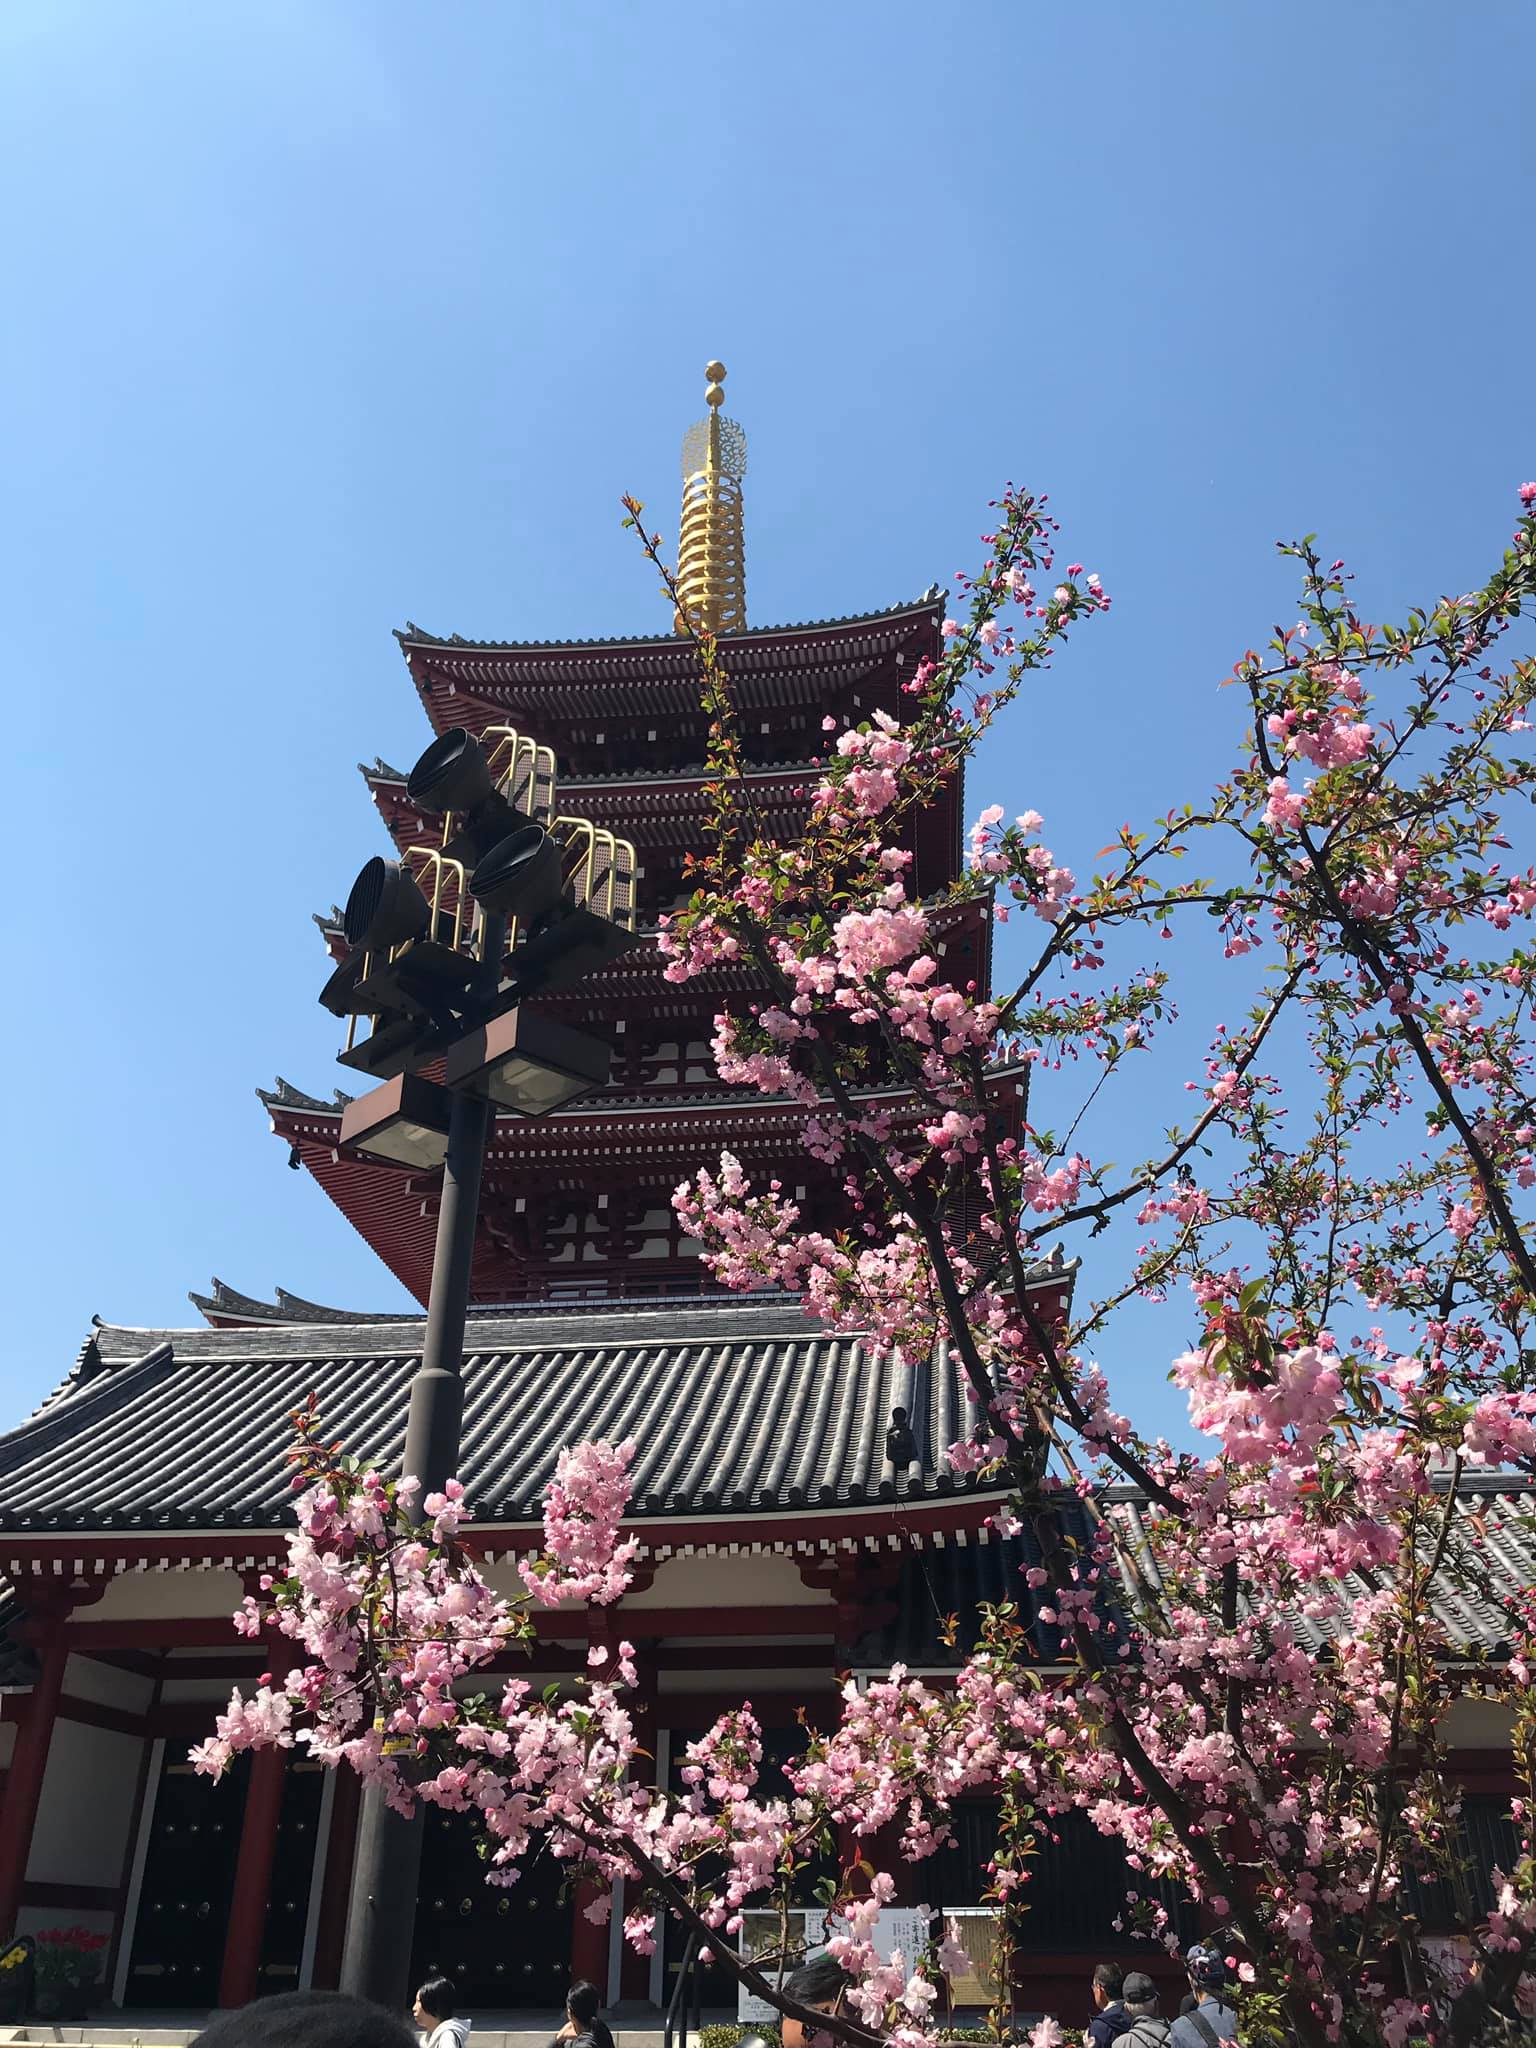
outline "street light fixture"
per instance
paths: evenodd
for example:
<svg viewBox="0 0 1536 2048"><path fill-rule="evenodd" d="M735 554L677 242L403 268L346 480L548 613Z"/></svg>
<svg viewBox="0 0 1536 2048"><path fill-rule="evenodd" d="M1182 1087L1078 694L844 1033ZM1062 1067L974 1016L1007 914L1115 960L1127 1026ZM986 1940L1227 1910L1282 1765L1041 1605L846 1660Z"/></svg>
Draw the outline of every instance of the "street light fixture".
<svg viewBox="0 0 1536 2048"><path fill-rule="evenodd" d="M341 1148L383 1163L429 1172L442 1166L447 1154L452 1102L448 1089L414 1074L404 1072L347 1105L343 1113L340 1136Z"/></svg>
<svg viewBox="0 0 1536 2048"><path fill-rule="evenodd" d="M343 931L347 944L371 953L421 938L432 926L431 906L412 875L399 862L375 856L366 863L353 883L343 915Z"/></svg>
<svg viewBox="0 0 1536 2048"><path fill-rule="evenodd" d="M480 1187L496 1107L541 1116L605 1083L612 1058L607 1044L520 1007L531 993L568 986L636 944L635 848L584 818L554 816L554 752L507 727L476 737L457 727L434 740L415 765L406 788L418 810L443 817L441 844L409 848L400 861L370 860L353 883L342 925L349 952L324 985L320 1002L349 1025L341 1061L382 1083L346 1107L340 1136L346 1149L401 1167L442 1171L426 1332L411 1390L403 1469L419 1479L423 1495L441 1490L457 1465L463 1405L462 1365ZM377 1785L364 1788L342 1970L342 1988L395 2010L406 2005L421 1846L420 1824L388 1811ZM443 1082L428 1081L421 1070L440 1061ZM359 1018L369 1019L368 1036L356 1039Z"/></svg>
<svg viewBox="0 0 1536 2048"><path fill-rule="evenodd" d="M536 1119L605 1084L611 1064L611 1049L606 1042L521 1008L495 1018L460 1042L447 1057L444 1077L449 1088L464 1086L486 1095L496 1105Z"/></svg>
<svg viewBox="0 0 1536 2048"><path fill-rule="evenodd" d="M495 794L495 786L481 744L464 727L454 727L437 736L422 753L407 779L407 793L412 803L419 809L436 814L457 811L472 813Z"/></svg>
<svg viewBox="0 0 1536 2048"><path fill-rule="evenodd" d="M494 728L485 736L494 742L489 756L482 742L462 726L441 733L423 752L407 779L407 797L422 812L446 817L446 849L468 866L521 825L547 822L554 798L554 753L508 728Z"/></svg>
<svg viewBox="0 0 1536 2048"><path fill-rule="evenodd" d="M562 869L560 851L551 834L539 825L530 823L498 841L476 864L468 882L470 893L486 908L500 911L531 926L544 918L561 901Z"/></svg>

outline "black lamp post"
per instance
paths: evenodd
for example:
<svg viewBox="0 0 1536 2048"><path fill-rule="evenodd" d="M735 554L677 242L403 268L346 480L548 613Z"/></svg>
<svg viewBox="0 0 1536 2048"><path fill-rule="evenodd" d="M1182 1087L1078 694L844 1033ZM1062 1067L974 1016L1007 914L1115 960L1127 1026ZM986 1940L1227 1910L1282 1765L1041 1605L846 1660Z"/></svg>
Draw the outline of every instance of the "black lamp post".
<svg viewBox="0 0 1536 2048"><path fill-rule="evenodd" d="M462 1089L452 1093L425 1335L420 1363L412 1381L403 1470L420 1477L423 1493L441 1490L457 1463L463 1407L462 1358L479 1191L492 1109L487 1098ZM420 1808L410 1820L390 1809L377 1786L367 1785L362 1797L341 1973L341 1988L398 2012L407 2008L424 1816Z"/></svg>
<svg viewBox="0 0 1536 2048"><path fill-rule="evenodd" d="M320 998L335 1014L373 1017L371 1034L342 1055L344 1063L384 1077L381 1085L349 1105L341 1126L344 1146L394 1164L443 1171L424 1343L411 1387L403 1470L420 1479L422 1493L441 1491L458 1463L463 1406L462 1368L477 1215L487 1142L497 1106L539 1116L603 1083L610 1065L608 1045L520 1008L526 994L570 983L634 943L632 902L629 929L614 920L616 859L604 894L593 888L592 828L579 820L554 820L552 830L514 809L472 735L457 729L436 739L419 760L407 786L418 808L446 815L442 849L423 849L439 878L446 860L458 879L452 915L424 894L405 865L376 859L363 868L349 898L343 927L350 951ZM363 1792L341 1975L342 1989L399 2012L407 2006L424 1815L404 1819L371 1784ZM566 850L586 834L586 885L567 876ZM477 944L469 952L462 923L466 893L479 904ZM445 1060L445 1084L427 1083L418 1070L436 1057ZM507 953L511 917L518 918L518 945ZM523 760L528 742L515 742L511 759Z"/></svg>

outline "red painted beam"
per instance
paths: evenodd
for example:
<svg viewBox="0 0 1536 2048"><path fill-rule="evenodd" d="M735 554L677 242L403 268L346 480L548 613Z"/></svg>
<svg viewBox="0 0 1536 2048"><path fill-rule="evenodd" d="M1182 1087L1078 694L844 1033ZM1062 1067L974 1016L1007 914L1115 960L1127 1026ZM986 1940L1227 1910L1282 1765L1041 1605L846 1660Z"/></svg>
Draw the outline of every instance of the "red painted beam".
<svg viewBox="0 0 1536 2048"><path fill-rule="evenodd" d="M21 1888L21 1903L25 1906L72 1912L81 1911L120 1912L126 1889L123 1885L108 1886L34 1881L25 1883Z"/></svg>
<svg viewBox="0 0 1536 2048"><path fill-rule="evenodd" d="M632 1519L623 1528L651 1550L715 1547L717 1551L749 1550L755 1545L854 1542L861 1556L895 1559L921 1548L927 1536L979 1533L1006 1490L970 1488L950 1494L895 1501L877 1499L839 1505ZM279 1528L153 1533L112 1530L30 1535L12 1531L0 1537L0 1568L13 1579L24 1602L32 1588L51 1589L59 1577L82 1563L88 1571L116 1564L206 1562L214 1569L243 1569L249 1560L264 1568L284 1562L288 1532ZM93 1638L103 1646L149 1649L177 1642L224 1646L234 1641L232 1624L219 1614L196 1622L205 1633L191 1637L162 1636L163 1622L71 1623L72 1631L113 1628L118 1634ZM536 1551L543 1539L537 1524L472 1523L465 1530L466 1544L478 1555ZM899 1535L899 1548L887 1545L889 1535ZM874 1538L875 1550L865 1548L865 1537Z"/></svg>
<svg viewBox="0 0 1536 2048"><path fill-rule="evenodd" d="M727 1617L717 1608L618 1608L620 1632L634 1640L654 1640L670 1636L717 1638L727 1645L732 1639L777 1635L796 1635L831 1641L835 1626L835 1608L830 1602L813 1606L766 1606L733 1610ZM147 1621L102 1621L73 1623L69 1630L69 1644L87 1654L94 1649L152 1645L164 1648L218 1646L229 1626L214 1618L165 1617ZM585 1611L577 1613L541 1613L535 1618L539 1634L556 1640L585 1637L587 1625ZM166 1676L180 1675L174 1665L167 1667Z"/></svg>
<svg viewBox="0 0 1536 2048"><path fill-rule="evenodd" d="M135 1736L144 1736L148 1731L148 1718L144 1715L64 1693L60 1698L57 1707L57 1718Z"/></svg>

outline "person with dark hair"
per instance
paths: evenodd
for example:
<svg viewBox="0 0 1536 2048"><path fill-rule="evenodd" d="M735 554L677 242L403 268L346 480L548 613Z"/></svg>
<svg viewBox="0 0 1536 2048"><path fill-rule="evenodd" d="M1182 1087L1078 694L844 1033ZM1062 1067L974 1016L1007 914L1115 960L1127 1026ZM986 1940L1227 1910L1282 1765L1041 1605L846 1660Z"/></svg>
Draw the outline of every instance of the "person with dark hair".
<svg viewBox="0 0 1536 2048"><path fill-rule="evenodd" d="M413 2012L425 2048L464 2048L472 2025L468 2019L456 2015L457 1989L452 1980L441 1974L433 1974L423 1982L416 1995Z"/></svg>
<svg viewBox="0 0 1536 2048"><path fill-rule="evenodd" d="M1095 1965L1091 1981L1091 1993L1095 2009L1087 2029L1087 2039L1092 2048L1107 2048L1131 2027L1132 2023L1122 1999L1122 1972L1117 1964L1105 1961Z"/></svg>
<svg viewBox="0 0 1536 2048"><path fill-rule="evenodd" d="M786 1995L801 2005L829 2013L840 2011L844 1997L854 1980L832 1956L825 1954L803 1963L785 1977L782 1988ZM785 2015L779 2024L783 2048L832 2048L834 2037L806 2028L803 2022Z"/></svg>
<svg viewBox="0 0 1536 2048"><path fill-rule="evenodd" d="M611 2031L599 2015L601 1998L597 1987L589 1982L577 1980L569 1987L566 1998L566 2021L551 2043L549 2048L569 2048L569 2044L576 2044L576 2048L616 2048Z"/></svg>
<svg viewBox="0 0 1536 2048"><path fill-rule="evenodd" d="M262 1998L216 2017L196 2038L192 2048L417 2048L416 2038L403 2019L371 2003L340 1992L315 1990L286 1992Z"/></svg>
<svg viewBox="0 0 1536 2048"><path fill-rule="evenodd" d="M1119 2036L1118 2048L1164 2048L1171 2038L1171 2023L1157 2013L1158 1995L1155 1981L1146 1972L1132 1971L1125 1975L1122 1986L1122 1997L1128 2020L1127 2030Z"/></svg>
<svg viewBox="0 0 1536 2048"><path fill-rule="evenodd" d="M1197 1944L1188 1950L1185 1960L1190 1986L1196 2001L1192 2009L1173 2022L1169 2038L1169 2048L1218 2048L1219 2043L1237 2039L1237 2017L1235 2009L1220 1996L1229 1981L1225 1961L1219 1950L1204 1944Z"/></svg>

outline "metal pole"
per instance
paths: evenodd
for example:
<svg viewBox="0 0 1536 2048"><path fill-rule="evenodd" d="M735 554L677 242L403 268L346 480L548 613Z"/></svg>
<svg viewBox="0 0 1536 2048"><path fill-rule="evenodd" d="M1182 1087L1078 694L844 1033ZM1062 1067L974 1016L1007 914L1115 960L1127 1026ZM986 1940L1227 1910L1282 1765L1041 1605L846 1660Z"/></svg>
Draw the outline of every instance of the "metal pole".
<svg viewBox="0 0 1536 2048"><path fill-rule="evenodd" d="M458 1462L463 1404L462 1362L479 1196L492 1112L488 1099L461 1091L453 1096L422 1356L412 1383L403 1470L420 1478L422 1494L441 1490ZM343 1990L400 2013L408 2009L412 1990L410 1975L424 1815L420 1807L409 1820L388 1808L378 1787L369 1784L363 1790L340 1982ZM481 941L481 958L499 962L505 945L506 920L486 916Z"/></svg>

